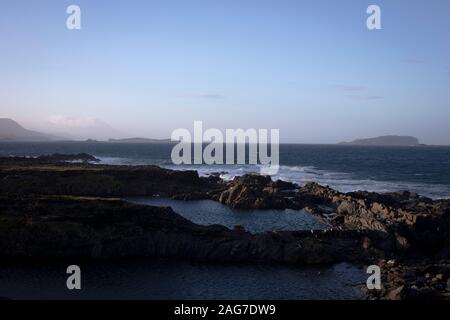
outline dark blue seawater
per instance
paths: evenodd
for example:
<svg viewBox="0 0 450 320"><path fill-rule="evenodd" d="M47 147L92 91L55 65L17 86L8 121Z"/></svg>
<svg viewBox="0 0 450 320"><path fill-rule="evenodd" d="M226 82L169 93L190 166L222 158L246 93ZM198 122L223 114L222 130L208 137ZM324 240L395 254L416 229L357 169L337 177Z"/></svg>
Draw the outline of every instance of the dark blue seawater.
<svg viewBox="0 0 450 320"><path fill-rule="evenodd" d="M319 230L327 228L327 225L320 222L313 216L301 210L241 210L233 209L214 201L209 200L191 201L174 200L165 198L135 197L127 199L135 203L157 206L165 206L170 207L176 212L194 223L205 225L219 224L231 228L237 225L241 225L248 231L254 233L268 231Z"/></svg>
<svg viewBox="0 0 450 320"><path fill-rule="evenodd" d="M363 269L344 263L328 267L305 267L299 268L270 265L222 265L194 264L183 262L133 260L117 262L92 262L86 263L74 261L66 263L32 264L0 264L0 297L14 299L164 299L323 299L362 299L361 285L365 283L367 277ZM81 267L82 282L80 291L66 289L66 269L69 264L77 264Z"/></svg>
<svg viewBox="0 0 450 320"><path fill-rule="evenodd" d="M377 147L326 145L280 145L280 169L276 177L281 179L303 184L309 181L314 181L331 186L345 192L359 190L364 190L382 192L408 190L434 198L450 198L450 147L427 146L419 147ZM34 156L42 154L61 153L73 153L86 152L101 158L104 163L117 164L154 164L177 169L196 169L202 174L214 172L223 172L222 177L226 179L249 172L259 172L259 166L246 165L186 166L174 166L170 159L173 144L129 144L95 143L69 142L65 143L0 143L0 156L17 155L27 155Z"/></svg>

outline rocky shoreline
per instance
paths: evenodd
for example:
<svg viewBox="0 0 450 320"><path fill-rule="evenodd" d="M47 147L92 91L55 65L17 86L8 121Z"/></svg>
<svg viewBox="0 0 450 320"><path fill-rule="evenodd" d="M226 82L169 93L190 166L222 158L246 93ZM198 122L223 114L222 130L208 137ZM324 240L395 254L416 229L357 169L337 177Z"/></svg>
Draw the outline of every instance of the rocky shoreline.
<svg viewBox="0 0 450 320"><path fill-rule="evenodd" d="M227 182L215 175L200 177L196 171L175 171L153 166L118 166L95 164L96 159L88 154L75 155L59 155L31 158L0 158L0 257L11 259L54 259L72 257L95 259L112 259L128 257L157 257L215 262L256 262L294 264L326 264L346 261L363 265L378 264L382 269L383 289L367 292L367 299L450 298L450 200L433 200L408 192L383 194L364 192L341 193L328 187L312 183L301 186L281 181L272 181L270 177L246 175ZM201 226L190 222L168 208L131 204L119 198L130 196L161 196L184 200L210 199L234 208L245 209L304 209L330 225L328 230L270 232L251 234L237 227L233 230L220 226Z"/></svg>

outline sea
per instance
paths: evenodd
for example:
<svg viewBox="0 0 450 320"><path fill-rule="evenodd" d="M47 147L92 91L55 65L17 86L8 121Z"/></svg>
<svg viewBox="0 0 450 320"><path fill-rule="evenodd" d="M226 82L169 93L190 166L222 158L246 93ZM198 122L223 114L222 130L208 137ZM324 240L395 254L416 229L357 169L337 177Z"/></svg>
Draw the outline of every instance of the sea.
<svg viewBox="0 0 450 320"><path fill-rule="evenodd" d="M101 261L71 261L81 267L83 276L83 290L71 291L66 288L66 264L53 262L32 264L0 261L0 298L17 299L251 299L364 299L362 289L368 276L362 267L346 263L315 267L247 264L213 264L165 261L132 260L111 262ZM450 198L450 147L431 146L409 147L375 147L332 145L305 145L283 144L280 148L280 169L273 178L294 182L300 185L313 181L346 192L361 190L380 192L392 192L408 190L435 199ZM248 173L258 173L262 167L255 165L174 165L171 160L172 144L135 144L88 142L56 142L52 143L0 143L0 156L34 156L57 153L71 154L78 153L89 153L100 159L102 164L127 165L154 165L179 170L196 170L204 176L214 173L227 180ZM316 230L328 227L302 210L261 210L239 211L208 200L186 202L163 198L133 197L125 200L145 205L170 206L176 212L196 223L205 225L220 224L230 228L240 224L251 233L282 230Z"/></svg>
<svg viewBox="0 0 450 320"><path fill-rule="evenodd" d="M297 183L302 185L310 181L314 181L324 185L328 185L342 192L362 190L380 192L391 192L408 190L434 199L445 198L450 198L450 146L422 146L406 147L320 145L281 144L280 149L280 168L278 172L273 178ZM180 170L197 170L202 176L217 172L225 179L229 180L246 173L259 173L261 168L257 165L174 165L171 160L171 152L174 144L132 144L91 142L70 142L56 143L0 143L0 156L36 156L44 154L61 153L89 153L100 159L103 164L130 165L143 165L150 164Z"/></svg>

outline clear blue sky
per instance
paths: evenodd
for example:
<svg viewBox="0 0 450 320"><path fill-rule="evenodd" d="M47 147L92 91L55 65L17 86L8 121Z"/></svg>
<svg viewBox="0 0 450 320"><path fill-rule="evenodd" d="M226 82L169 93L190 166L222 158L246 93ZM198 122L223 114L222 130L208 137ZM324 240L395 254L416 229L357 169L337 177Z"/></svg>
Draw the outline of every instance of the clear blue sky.
<svg viewBox="0 0 450 320"><path fill-rule="evenodd" d="M334 143L343 140L387 134L415 135L424 143L450 144L450 0L393 0L389 1L341 0L290 1L282 0L184 0L180 1L64 0L2 0L0 4L0 117L11 117L33 128L43 129L47 127L67 132L88 122L94 126L107 124L127 136L168 137L175 128L192 128L194 120L203 120L206 127L229 128L279 128L282 141L291 142ZM80 5L82 12L82 31L66 30L66 7L71 4ZM370 31L366 28L366 9L369 4L378 4L382 11L382 30Z"/></svg>

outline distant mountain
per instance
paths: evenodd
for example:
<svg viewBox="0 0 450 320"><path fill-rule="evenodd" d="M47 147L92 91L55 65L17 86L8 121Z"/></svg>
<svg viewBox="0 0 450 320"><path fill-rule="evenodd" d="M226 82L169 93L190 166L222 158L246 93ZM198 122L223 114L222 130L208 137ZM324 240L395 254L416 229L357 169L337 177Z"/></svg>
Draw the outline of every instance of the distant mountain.
<svg viewBox="0 0 450 320"><path fill-rule="evenodd" d="M389 135L387 136L382 136L373 138L363 139L358 139L351 142L344 142L338 143L341 145L348 145L371 146L417 146L421 145L418 139L414 137L410 136L401 136Z"/></svg>
<svg viewBox="0 0 450 320"><path fill-rule="evenodd" d="M4 118L0 118L0 141L23 142L39 142L52 141L63 140L62 138L48 134L32 131L24 128L19 124L12 119Z"/></svg>
<svg viewBox="0 0 450 320"><path fill-rule="evenodd" d="M149 143L168 143L172 141L169 139L159 139L139 138L127 138L125 139L109 139L108 142L115 143L144 143L142 144Z"/></svg>

